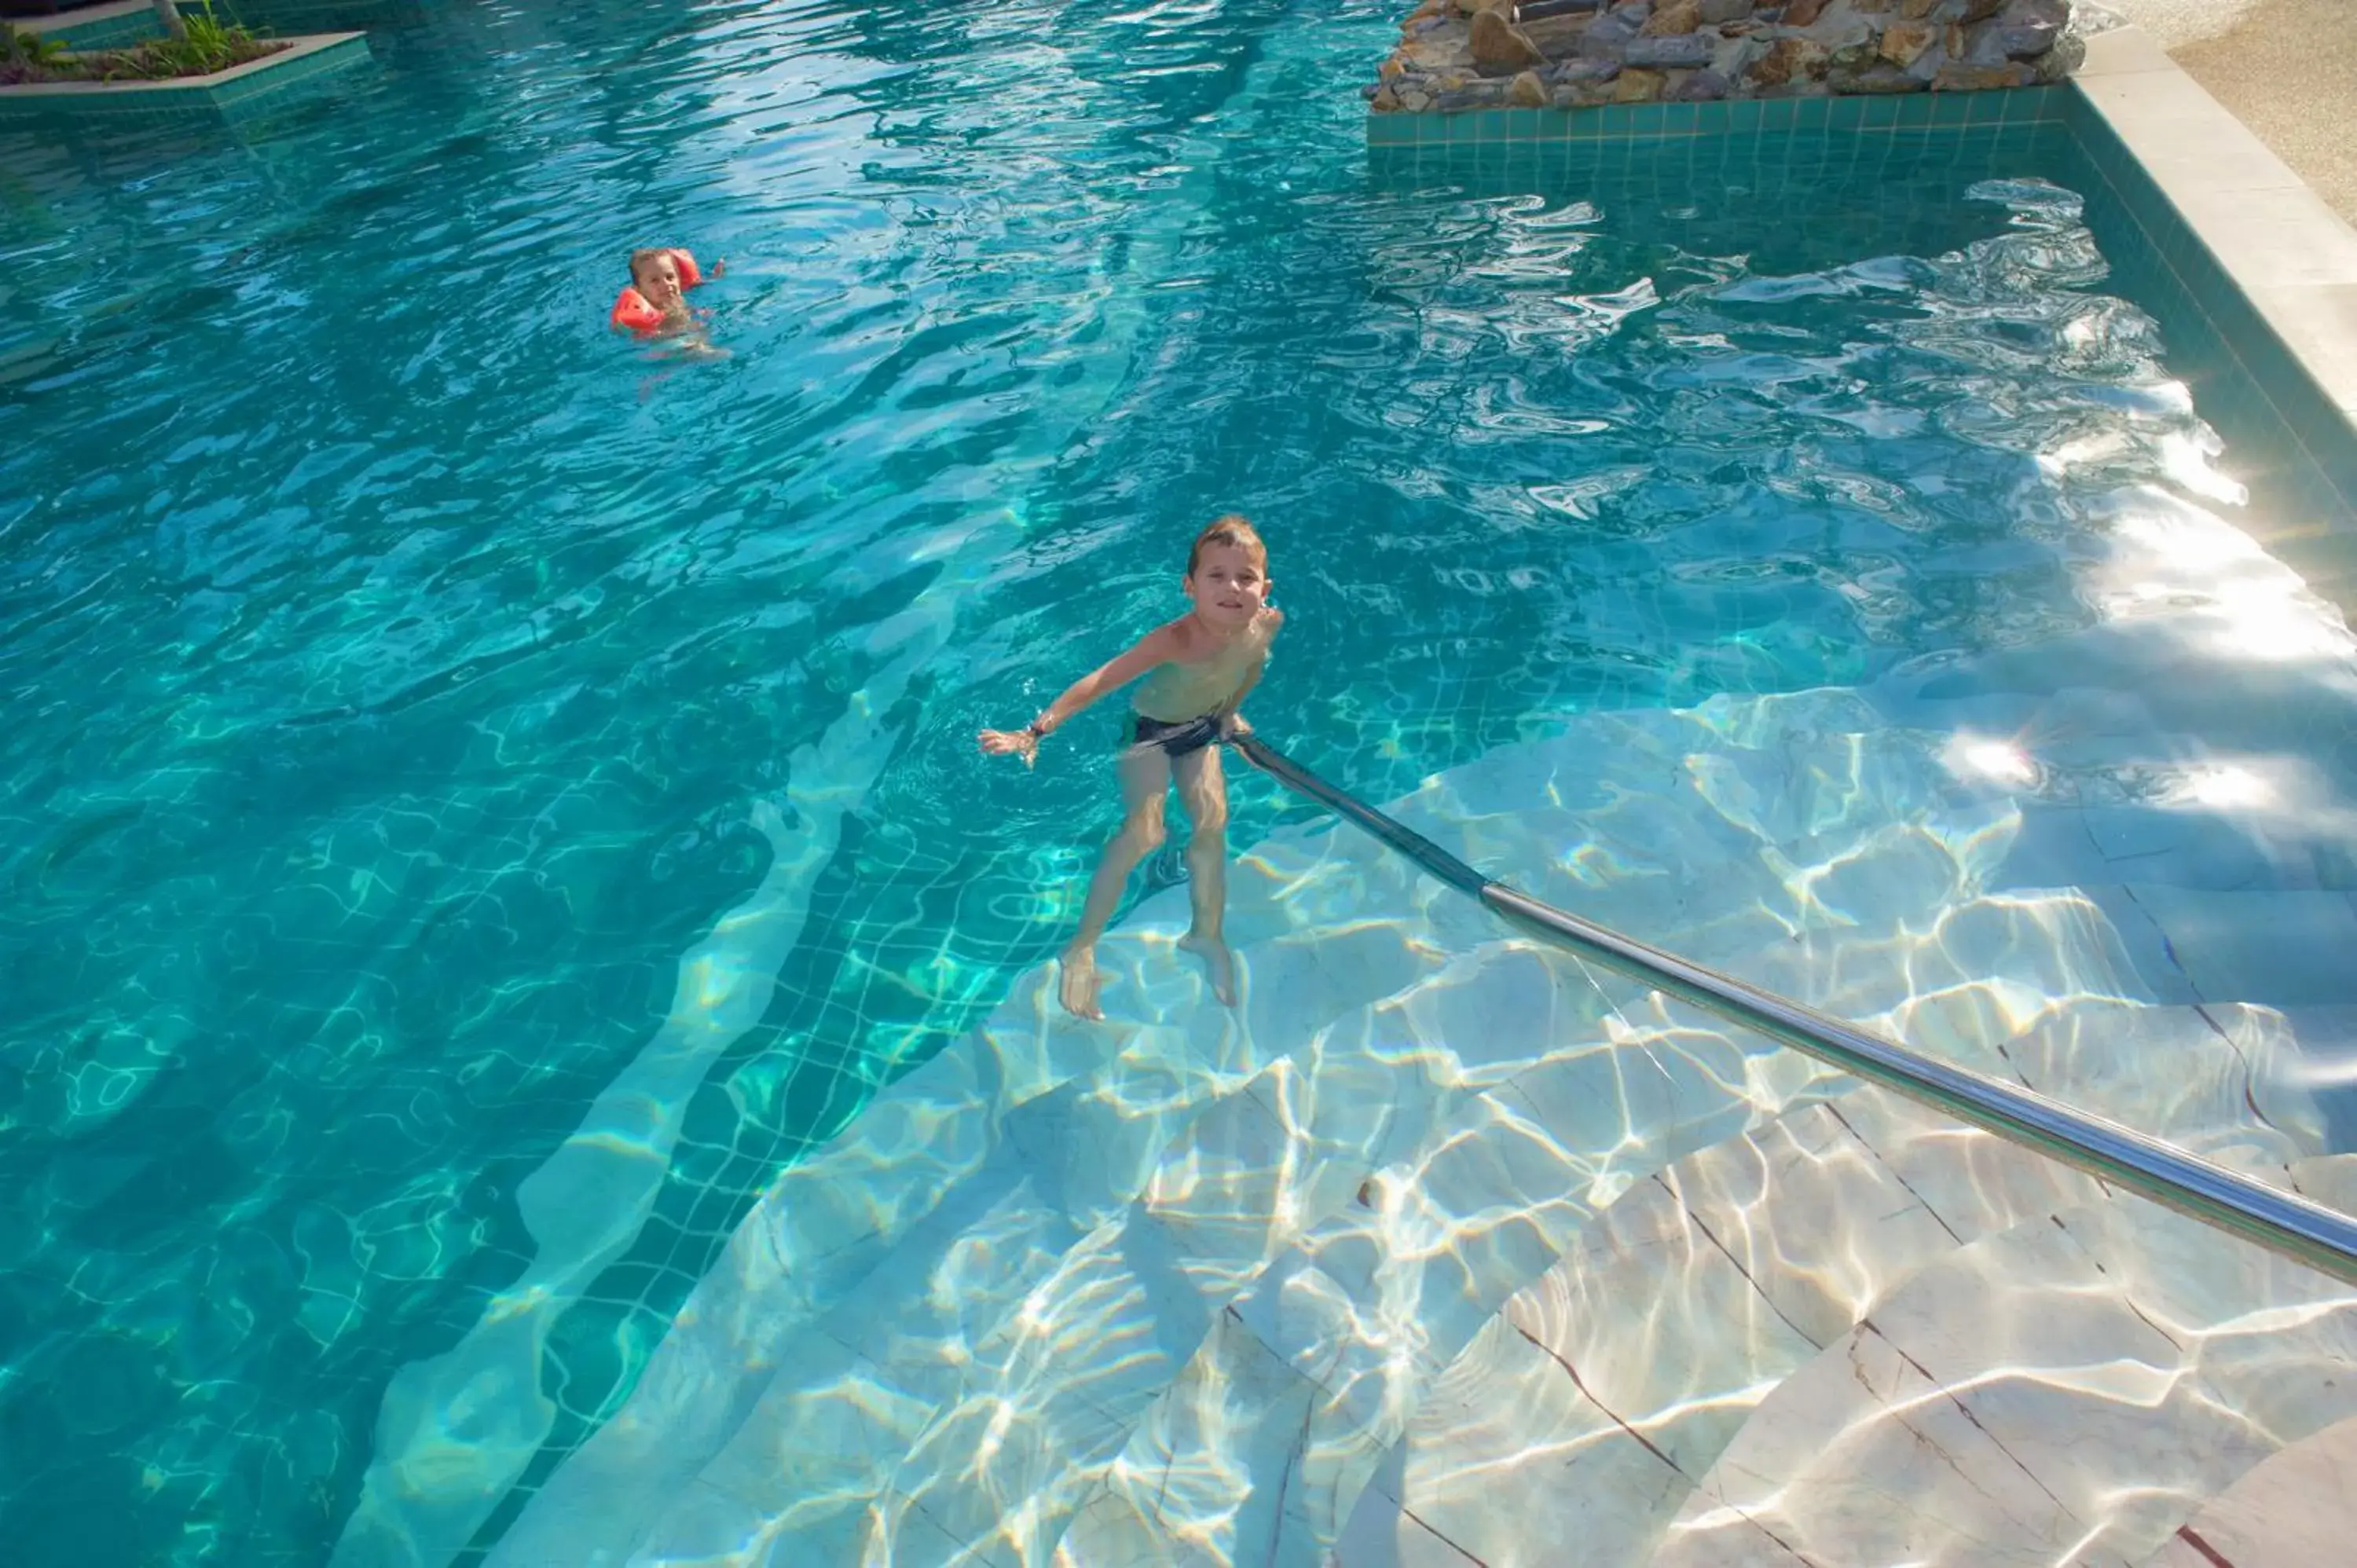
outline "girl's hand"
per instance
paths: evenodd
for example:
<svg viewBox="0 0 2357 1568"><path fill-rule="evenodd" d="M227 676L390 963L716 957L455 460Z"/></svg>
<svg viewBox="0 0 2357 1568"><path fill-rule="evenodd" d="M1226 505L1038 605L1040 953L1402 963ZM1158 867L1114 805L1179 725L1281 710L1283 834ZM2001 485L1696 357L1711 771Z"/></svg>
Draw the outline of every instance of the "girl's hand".
<svg viewBox="0 0 2357 1568"><path fill-rule="evenodd" d="M1027 768L1035 766L1039 736L1029 730L1002 731L985 729L979 732L980 749L986 755L1003 755L1010 753L1021 755Z"/></svg>
<svg viewBox="0 0 2357 1568"><path fill-rule="evenodd" d="M726 265L725 259L716 259L709 272L709 277L717 278L725 274Z"/></svg>

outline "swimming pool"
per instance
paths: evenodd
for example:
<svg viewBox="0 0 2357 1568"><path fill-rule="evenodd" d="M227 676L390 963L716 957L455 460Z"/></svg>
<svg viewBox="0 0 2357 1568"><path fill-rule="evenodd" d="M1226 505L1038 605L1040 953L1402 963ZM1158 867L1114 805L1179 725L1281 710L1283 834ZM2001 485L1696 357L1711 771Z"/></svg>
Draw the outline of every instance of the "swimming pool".
<svg viewBox="0 0 2357 1568"><path fill-rule="evenodd" d="M549 1410L511 1433L518 1487L471 1538L479 1554L622 1397L691 1288L776 1172L977 1020L1062 939L1114 803L1101 767L1114 719L1092 713L1029 775L972 756L976 726L1014 722L1174 602L1183 541L1222 509L1259 520L1292 628L1254 710L1263 730L1369 800L1592 712L1844 685L2069 640L2116 608L2087 585L2132 497L2172 519L2294 503L2239 492L2260 455L2220 452L2034 139L1806 173L1810 221L1790 222L1792 187L1689 189L1643 174L1542 193L1369 176L1355 82L1397 21L1383 5L551 6L534 1L380 30L378 70L347 93L235 141L0 146L1 657L10 697L0 1161L9 1180L0 1417L14 1462L1 1529L36 1562L323 1563L351 1514L392 1380L463 1343L520 1276L548 1281L526 1359ZM730 261L708 302L726 363L656 366L601 331L625 251L658 240ZM2344 646L2326 640L2273 667L2295 740L2327 757L2345 740ZM1297 815L1263 780L1237 781L1237 843Z"/></svg>

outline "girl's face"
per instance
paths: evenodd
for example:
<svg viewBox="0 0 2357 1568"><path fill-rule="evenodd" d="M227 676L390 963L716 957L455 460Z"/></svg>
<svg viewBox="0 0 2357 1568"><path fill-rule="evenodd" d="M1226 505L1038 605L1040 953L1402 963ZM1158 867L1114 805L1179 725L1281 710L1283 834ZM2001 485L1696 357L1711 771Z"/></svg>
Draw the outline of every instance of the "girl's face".
<svg viewBox="0 0 2357 1568"><path fill-rule="evenodd" d="M1193 571L1183 582L1199 617L1216 627L1230 630L1250 623L1265 604L1270 586L1262 561L1241 544L1213 543L1203 550Z"/></svg>
<svg viewBox="0 0 2357 1568"><path fill-rule="evenodd" d="M634 283L643 297L658 310L668 310L682 301L682 293L675 259L666 253L641 263L633 271Z"/></svg>

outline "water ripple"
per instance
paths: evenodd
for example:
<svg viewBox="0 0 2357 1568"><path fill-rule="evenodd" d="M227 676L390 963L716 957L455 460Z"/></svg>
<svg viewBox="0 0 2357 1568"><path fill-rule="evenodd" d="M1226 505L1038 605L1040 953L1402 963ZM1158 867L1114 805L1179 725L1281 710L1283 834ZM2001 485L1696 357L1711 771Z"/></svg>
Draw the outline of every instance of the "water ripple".
<svg viewBox="0 0 2357 1568"><path fill-rule="evenodd" d="M0 1526L33 1559L317 1563L352 1514L387 1380L457 1342L534 1253L515 1195L665 1017L678 961L769 867L748 809L797 789L851 800L769 1005L681 1110L682 1144L642 1235L558 1322L541 1388L559 1412L534 1480L603 1418L751 1197L891 1076L963 1030L1064 932L1073 880L1111 819L1112 718L1092 715L1032 775L981 768L966 737L1027 712L1176 601L1183 540L1230 506L1263 520L1294 626L1255 710L1305 756L1375 798L1582 710L1846 682L2105 627L2160 590L2214 602L2199 658L2266 657L2287 684L2346 658L2327 636L2255 640L2282 583L2175 581L2141 564L2138 520L2224 528L2242 484L2034 147L1992 147L1987 165L1754 172L1704 202L1642 172L1537 191L1367 168L1352 81L1397 19L1365 0L1126 5L522 3L388 25L350 92L242 135L0 146L0 678L13 732L0 761L0 1111L7 1431L49 1467L10 1481ZM725 363L658 362L601 329L626 251L662 239L731 263L704 295ZM859 779L798 755L884 683L890 756ZM1251 843L1286 808L1242 780L1234 836ZM913 626L954 637L908 671Z"/></svg>

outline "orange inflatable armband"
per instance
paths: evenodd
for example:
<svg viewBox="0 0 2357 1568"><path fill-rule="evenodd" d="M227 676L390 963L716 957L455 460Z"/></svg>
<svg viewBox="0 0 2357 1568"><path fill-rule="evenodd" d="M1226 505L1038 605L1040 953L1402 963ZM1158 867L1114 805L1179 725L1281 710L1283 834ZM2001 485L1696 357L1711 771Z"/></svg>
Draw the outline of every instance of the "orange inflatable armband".
<svg viewBox="0 0 2357 1568"><path fill-rule="evenodd" d="M662 316L644 297L634 285L624 285L609 314L609 324L616 328L640 332L652 331L662 325Z"/></svg>

